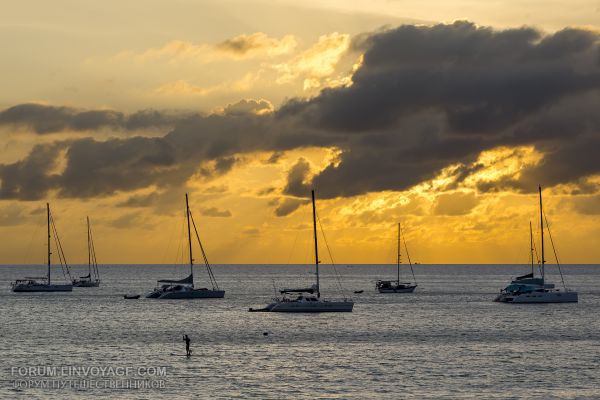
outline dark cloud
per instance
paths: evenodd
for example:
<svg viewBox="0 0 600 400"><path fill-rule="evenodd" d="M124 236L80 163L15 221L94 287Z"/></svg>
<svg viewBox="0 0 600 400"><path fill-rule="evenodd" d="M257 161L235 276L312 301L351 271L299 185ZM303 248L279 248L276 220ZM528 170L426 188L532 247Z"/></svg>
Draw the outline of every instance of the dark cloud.
<svg viewBox="0 0 600 400"><path fill-rule="evenodd" d="M142 110L129 115L114 110L82 110L69 107L61 107L38 104L22 104L0 111L0 125L24 126L39 134L49 134L68 130L77 131L89 131L102 129L133 130L162 128L172 126L190 115L183 113L173 113L150 110Z"/></svg>
<svg viewBox="0 0 600 400"><path fill-rule="evenodd" d="M158 195L154 193L143 195L135 195L128 198L124 201L116 205L122 207L148 207L154 204L156 200Z"/></svg>
<svg viewBox="0 0 600 400"><path fill-rule="evenodd" d="M173 168L178 168L175 163L176 159L175 150L162 138L134 137L126 140L115 139L99 142L92 139L84 139L73 142L66 153L68 162L64 171L58 179L60 194L65 197L90 197L111 194L119 190L126 191L146 187L154 183L160 178L168 178Z"/></svg>
<svg viewBox="0 0 600 400"><path fill-rule="evenodd" d="M12 164L0 164L0 198L5 199L10 198L14 198L26 200L38 200L44 197L49 190L59 186L60 175L52 173L57 164L60 152L66 147L66 143L62 142L51 144L44 144L36 145L25 159L16 162Z"/></svg>
<svg viewBox="0 0 600 400"><path fill-rule="evenodd" d="M251 35L246 35L244 34L224 41L216 45L216 49L226 52L242 56L254 50L267 48L272 46L277 43L273 39L269 39L264 33L255 33Z"/></svg>
<svg viewBox="0 0 600 400"><path fill-rule="evenodd" d="M265 163L270 164L276 164L284 155L284 153L280 151L279 151L271 154L271 155L265 162Z"/></svg>
<svg viewBox="0 0 600 400"><path fill-rule="evenodd" d="M221 210L215 207L208 207L210 208L205 208L201 210L201 215L211 217L231 217L232 213L228 210Z"/></svg>
<svg viewBox="0 0 600 400"><path fill-rule="evenodd" d="M312 186L318 187L322 196L350 195L386 189L403 189L432 178L445 166L456 163L470 164L481 151L500 146L535 145L541 151L550 153L543 168L530 172L536 181L557 184L596 172L600 163L593 157L581 162L573 162L572 157L579 149L598 149L592 145L600 135L600 122L596 113L600 84L599 35L588 31L567 29L545 37L530 27L500 31L478 27L466 21L430 27L404 26L361 39L360 45L365 50L364 63L354 76L352 87L327 90L309 101L293 100L276 112L279 119L296 119L345 138L336 141L343 151L339 165L328 167L313 178ZM536 185L523 181L521 186L530 185L534 189ZM568 111L575 111L576 119Z"/></svg>
<svg viewBox="0 0 600 400"><path fill-rule="evenodd" d="M280 202L275 210L275 215L279 217L283 217L291 214L295 211L302 205L308 203L309 201L305 199L289 198L285 198Z"/></svg>
<svg viewBox="0 0 600 400"><path fill-rule="evenodd" d="M310 164L303 158L299 158L296 163L288 172L287 179L287 183L284 189L284 192L299 196L306 196L310 190L310 186L305 183L307 177L310 172Z"/></svg>
<svg viewBox="0 0 600 400"><path fill-rule="evenodd" d="M233 104L229 104L224 110L225 114L234 116L237 115L256 114L260 114L264 113L271 112L273 108L272 104L266 100L262 99L257 100L251 99L243 99L238 102Z"/></svg>
<svg viewBox="0 0 600 400"><path fill-rule="evenodd" d="M402 190L431 179L448 165L459 165L454 187L482 167L475 164L480 152L502 146L532 145L545 155L542 162L509 179L480 186L481 191L503 187L527 191L536 189L538 182L545 186L584 181L588 176L600 173L600 159L596 156L600 145L600 38L597 33L571 28L547 35L530 28L495 30L465 22L427 27L407 25L358 37L353 47L364 52L363 65L354 73L352 86L324 90L312 99L292 99L274 113L254 115L258 105L248 101L231 106L223 115L176 114L158 111L143 111L128 115L113 111L98 111L26 104L0 112L0 124L27 126L40 133L74 130L117 129L126 130L161 129L170 131L160 138L136 136L99 142L91 139L76 139L51 145L36 146L26 158L13 164L0 164L0 198L36 199L55 189L60 196L75 197L103 196L120 191L182 184L200 171L207 180L231 170L242 158L243 153L266 151L274 154L273 163L287 150L311 147L337 147L340 151L339 160L313 175L307 160L299 160L289 172L283 194L305 198L311 188L317 189L320 198L351 196L373 191ZM67 167L61 172L51 172L64 149ZM278 204L280 215L293 208L293 200Z"/></svg>

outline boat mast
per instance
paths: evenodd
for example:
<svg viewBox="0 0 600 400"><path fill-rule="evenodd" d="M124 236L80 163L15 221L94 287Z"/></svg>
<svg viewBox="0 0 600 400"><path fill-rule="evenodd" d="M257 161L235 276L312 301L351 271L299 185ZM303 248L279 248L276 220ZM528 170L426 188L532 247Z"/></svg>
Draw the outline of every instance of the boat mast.
<svg viewBox="0 0 600 400"><path fill-rule="evenodd" d="M541 184L539 187L539 198L540 214L540 218L541 240L541 267L542 283L544 282L545 274L545 267L544 244L544 231L543 218L542 197L542 193Z"/></svg>
<svg viewBox="0 0 600 400"><path fill-rule="evenodd" d="M191 238L190 217L190 213L188 199L188 195L186 192L185 196L186 200L186 215L187 219L188 235L189 252L190 268L190 275L192 278L192 288L193 286L193 264L192 247Z"/></svg>
<svg viewBox="0 0 600 400"><path fill-rule="evenodd" d="M397 253L397 285L401 284L400 283L400 274L401 248L401 227L399 222L398 224L398 234Z"/></svg>
<svg viewBox="0 0 600 400"><path fill-rule="evenodd" d="M47 203L47 257L47 275L48 285L50 285L51 274L50 270L51 260L51 244L50 223L50 212L49 203Z"/></svg>
<svg viewBox="0 0 600 400"><path fill-rule="evenodd" d="M534 270L534 254L533 239L532 226L531 221L529 221L530 229L530 246L531 266L531 270L532 276L533 278Z"/></svg>
<svg viewBox="0 0 600 400"><path fill-rule="evenodd" d="M312 199L313 217L313 231L314 235L315 255L316 277L317 293L317 297L320 298L319 272L319 265L318 248L317 235L316 218L316 214L315 197L314 190L311 190Z"/></svg>
<svg viewBox="0 0 600 400"><path fill-rule="evenodd" d="M89 216L86 216L87 224L87 231L88 251L88 273L90 277L90 281L91 279L91 246L90 227Z"/></svg>

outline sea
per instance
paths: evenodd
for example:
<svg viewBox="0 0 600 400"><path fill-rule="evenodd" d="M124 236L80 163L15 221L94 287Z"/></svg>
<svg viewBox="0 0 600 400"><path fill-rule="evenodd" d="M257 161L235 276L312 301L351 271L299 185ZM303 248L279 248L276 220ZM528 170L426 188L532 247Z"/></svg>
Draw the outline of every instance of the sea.
<svg viewBox="0 0 600 400"><path fill-rule="evenodd" d="M520 305L496 303L492 300L511 278L530 272L528 265L414 265L418 288L413 294L380 294L375 291L376 279L395 279L395 265L321 265L321 286L323 298L352 298L355 302L353 313L289 314L248 312L249 307L262 307L277 296L276 289L314 283L314 265L212 265L219 287L226 291L224 299L186 300L156 300L143 298L160 278L184 278L189 271L182 265L99 265L102 283L99 288L76 288L70 293L19 294L10 292L10 282L20 277L45 275L45 267L40 265L0 266L0 354L3 366L0 375L0 399L86 399L94 397L134 399L247 399L600 399L600 265L562 265L566 286L579 291L579 304ZM196 287L208 286L208 276L203 266L195 266ZM547 266L547 280L562 286L556 266ZM192 356L186 358L183 334L190 336ZM86 266L70 266L74 275L87 275ZM139 300L124 300L123 294L142 294ZM403 280L411 280L410 270L403 268ZM59 269L53 269L57 281L63 279Z"/></svg>

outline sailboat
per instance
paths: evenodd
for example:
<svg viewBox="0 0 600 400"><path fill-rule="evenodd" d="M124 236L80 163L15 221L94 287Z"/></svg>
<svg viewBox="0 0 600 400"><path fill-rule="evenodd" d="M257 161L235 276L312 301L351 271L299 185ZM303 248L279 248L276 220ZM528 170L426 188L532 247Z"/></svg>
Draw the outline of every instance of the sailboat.
<svg viewBox="0 0 600 400"><path fill-rule="evenodd" d="M186 210L189 256L190 275L182 280L163 279L159 280L155 289L146 295L146 298L165 299L192 299L215 298L224 298L225 291L219 288L203 248L193 217L189 208L188 197L186 192ZM196 288L194 285L194 277L193 272L194 262L191 235L191 226L193 226L196 238L197 238L210 281L212 285L212 289L204 288Z"/></svg>
<svg viewBox="0 0 600 400"><path fill-rule="evenodd" d="M533 258L533 242L531 226L530 227L530 247L532 252L531 257L532 272L516 278L505 288L501 290L500 294L496 297L494 301L508 303L569 303L578 302L578 292L567 289L563 280L563 289L556 288L554 284L546 282L545 275L544 234L544 218L542 202L542 195L541 186L539 186L540 229L541 235L541 245L540 278L534 277Z"/></svg>
<svg viewBox="0 0 600 400"><path fill-rule="evenodd" d="M273 302L265 307L260 309L249 308L249 312L255 312L259 311L266 312L305 313L334 312L352 312L353 308L354 302L346 299L342 300L325 300L321 298L320 284L318 246L315 198L314 190L311 191L312 199L313 231L314 236L315 260L316 282L311 287L295 289L284 289L279 292L284 296L281 298L275 298ZM298 294L295 298L287 297L293 294Z"/></svg>
<svg viewBox="0 0 600 400"><path fill-rule="evenodd" d="M55 283L51 283L51 227L52 227L55 238L57 250L62 263L63 259L66 267L66 261L64 257L64 253L62 249L50 210L49 204L47 203L47 277L26 277L22 279L19 279L12 283L12 288L10 289L14 292L71 292L73 287L71 284ZM68 273L68 266L67 268L67 275Z"/></svg>
<svg viewBox="0 0 600 400"><path fill-rule="evenodd" d="M381 293L412 293L416 289L417 285L412 264L410 260L406 246L406 242L404 242L406 252L413 278L414 283L400 282L401 247L401 225L402 224L398 223L397 257L397 281L383 280L378 280L376 283L376 289Z"/></svg>
<svg viewBox="0 0 600 400"><path fill-rule="evenodd" d="M73 279L72 284L76 287L99 287L100 280L95 250L90 224L89 217L87 217L87 233L88 255L88 275L80 277L79 279Z"/></svg>

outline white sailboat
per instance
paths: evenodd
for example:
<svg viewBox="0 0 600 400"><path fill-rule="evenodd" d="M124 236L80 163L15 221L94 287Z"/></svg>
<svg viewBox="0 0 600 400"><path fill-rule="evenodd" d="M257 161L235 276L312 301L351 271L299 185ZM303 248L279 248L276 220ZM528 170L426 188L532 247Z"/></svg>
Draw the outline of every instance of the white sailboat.
<svg viewBox="0 0 600 400"><path fill-rule="evenodd" d="M541 252L540 269L541 275L538 279L534 277L533 264L533 253L532 254L532 273L515 278L506 288L502 289L500 294L496 297L494 301L508 303L571 303L578 302L578 292L566 288L563 280L563 289L556 288L554 284L546 282L545 275L544 236L544 218L542 200L541 185L539 191L540 222L541 240ZM533 244L531 228L530 226L531 248L533 252Z"/></svg>
<svg viewBox="0 0 600 400"><path fill-rule="evenodd" d="M88 255L88 275L84 276L77 279L73 279L72 283L74 287L99 287L100 279L93 240L89 218L87 216L87 233Z"/></svg>
<svg viewBox="0 0 600 400"><path fill-rule="evenodd" d="M406 242L404 242L408 261L409 261L410 268L413 278L413 282L400 282L401 247L401 225L399 222L398 225L397 257L397 281L383 280L378 280L376 283L376 289L381 293L412 293L416 289L417 285L411 261L406 246Z"/></svg>
<svg viewBox="0 0 600 400"><path fill-rule="evenodd" d="M260 309L249 308L250 312L274 312L297 313L343 312L352 312L354 303L353 301L345 299L341 300L325 300L321 298L320 285L318 248L315 197L314 189L312 195L313 223L313 227L315 254L316 283L309 288L291 289L284 289L279 292L284 296L281 298L275 298L273 302L265 307ZM298 295L294 298L288 296L297 294Z"/></svg>
<svg viewBox="0 0 600 400"><path fill-rule="evenodd" d="M51 278L51 225L55 236L57 250L62 263L63 259L67 270L67 274L69 273L62 249L50 210L49 204L47 203L47 277L26 277L22 279L19 279L12 283L11 288L13 292L71 292L73 287L71 284L56 283L52 283Z"/></svg>
<svg viewBox="0 0 600 400"><path fill-rule="evenodd" d="M191 299L220 298L224 297L225 291L219 288L205 253L194 221L189 208L188 197L186 192L186 212L188 236L189 254L190 275L183 279L178 280L164 279L159 280L155 289L146 295L146 298L163 299ZM194 283L193 268L194 264L191 235L191 226L193 225L196 237L199 244L200 248L212 287L212 289L204 288L195 288Z"/></svg>

